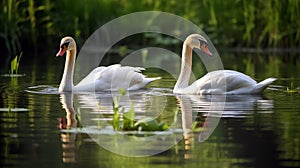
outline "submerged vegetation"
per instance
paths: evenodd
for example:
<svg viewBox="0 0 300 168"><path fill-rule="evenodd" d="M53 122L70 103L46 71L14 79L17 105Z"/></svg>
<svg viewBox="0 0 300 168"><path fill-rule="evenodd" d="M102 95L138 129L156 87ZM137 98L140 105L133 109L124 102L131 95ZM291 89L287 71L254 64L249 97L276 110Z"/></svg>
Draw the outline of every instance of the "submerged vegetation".
<svg viewBox="0 0 300 168"><path fill-rule="evenodd" d="M268 0L264 1L256 0L221 1L217 0L204 0L200 1L194 0L183 1L171 0L156 1L152 0L131 1L125 0L118 1L114 0L96 0L84 1L56 0L52 1L48 0L41 1L33 0L7 0L0 2L1 7L0 14L1 23L0 30L1 46L5 46L5 50L9 56L13 56L21 50L42 47L38 42L42 40L44 46L53 45L53 41L58 41L62 36L71 35L75 37L80 44L86 39L99 27L108 21L123 15L139 11L152 10L173 13L189 20L196 24L204 30L213 41L215 45L226 47L281 47L295 48L300 46L300 20L298 19L300 15L300 1L296 0Z"/></svg>

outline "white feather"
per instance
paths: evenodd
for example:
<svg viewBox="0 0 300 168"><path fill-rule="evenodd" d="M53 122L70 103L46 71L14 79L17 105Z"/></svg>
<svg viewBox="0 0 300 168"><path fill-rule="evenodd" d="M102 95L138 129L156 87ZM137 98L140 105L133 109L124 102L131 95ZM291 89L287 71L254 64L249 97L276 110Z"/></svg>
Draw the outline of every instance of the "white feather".
<svg viewBox="0 0 300 168"><path fill-rule="evenodd" d="M218 71L213 71L208 73L204 76L196 81L186 88L185 88L178 90L179 93L200 94L259 94L263 92L264 90L268 85L276 80L276 78L269 78L259 83L258 83L250 77L249 76L239 72L231 70L216 70Z"/></svg>
<svg viewBox="0 0 300 168"><path fill-rule="evenodd" d="M145 69L143 68L138 67L122 66L118 64L116 64L106 67L99 67L95 69L89 74L79 83L74 88L75 90L84 91L89 91L93 90L100 91L116 91L121 88L128 90L135 90L140 89L146 87L147 84L155 80L160 79L160 77L154 78L147 78L140 72Z"/></svg>

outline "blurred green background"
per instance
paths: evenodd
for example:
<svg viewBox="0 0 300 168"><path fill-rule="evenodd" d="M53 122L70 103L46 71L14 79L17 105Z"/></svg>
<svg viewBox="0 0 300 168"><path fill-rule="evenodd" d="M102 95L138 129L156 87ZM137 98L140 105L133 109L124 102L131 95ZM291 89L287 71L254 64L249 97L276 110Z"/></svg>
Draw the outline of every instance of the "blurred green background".
<svg viewBox="0 0 300 168"><path fill-rule="evenodd" d="M232 0L228 1L218 0L141 0L137 1L131 0L92 0L84 1L62 0L2 0L0 6L1 6L0 15L0 43L1 55L12 57L24 50L32 49L36 50L45 46L57 46L61 37L68 35L74 36L80 46L97 28L111 20L120 16L134 12L149 10L168 12L181 16L193 22L203 29L217 47L234 48L244 47L259 48L299 48L300 40L300 0Z"/></svg>
<svg viewBox="0 0 300 168"><path fill-rule="evenodd" d="M1 136L1 163L8 167L104 167L120 166L141 167L240 167L299 167L300 161L299 101L300 33L300 0L0 0L0 74L4 74L1 79L0 86L1 94L0 99ZM65 118L66 114L61 105L59 94L33 94L23 91L38 86L50 86L56 88L60 82L64 64L64 59L55 57L61 38L67 35L75 37L79 50L87 38L102 25L120 16L144 10L169 12L185 18L202 28L212 41L217 49L221 50L224 68L240 71L259 81L268 77L278 77L273 89L268 91L252 105L251 95L248 99L239 99L246 106L239 106L228 109L246 116L222 119L214 134L206 143L191 145L191 151L186 150L184 140L159 156L143 158L132 158L119 156L100 147L84 134L77 133L66 136L67 142L62 137L66 134L57 130L57 118ZM125 56L128 51L134 49L131 45L145 45L151 42L150 46L157 45L169 48L175 53L180 53L182 45L179 41L156 34L145 34L132 36L121 41L113 52L102 65L108 65L121 62L119 57ZM158 88L163 88L161 92L164 96L164 88L172 89L176 81L170 74L150 69L145 75L160 76L164 79L149 87ZM166 119L174 119L179 108L177 98L169 95L169 103L166 109ZM239 48L271 49L269 53L255 53L225 52L221 49ZM203 75L206 71L199 58L194 57L193 67L196 77ZM66 164L62 162L64 156L73 156L78 159L78 163ZM184 160L184 153L193 154L194 160ZM162 57L157 61L158 65L171 61ZM283 49L290 52L274 52ZM65 144L70 144L71 148L64 148ZM62 155L66 151L73 155ZM28 111L10 111L24 109ZM18 70L20 60L20 70ZM16 77L11 75L21 75Z"/></svg>

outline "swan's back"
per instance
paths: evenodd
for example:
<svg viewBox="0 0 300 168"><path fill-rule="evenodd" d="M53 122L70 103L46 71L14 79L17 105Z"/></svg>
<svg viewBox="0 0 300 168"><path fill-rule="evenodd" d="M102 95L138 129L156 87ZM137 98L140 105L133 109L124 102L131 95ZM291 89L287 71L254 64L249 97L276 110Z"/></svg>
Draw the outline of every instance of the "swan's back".
<svg viewBox="0 0 300 168"><path fill-rule="evenodd" d="M106 67L100 67L96 68L86 77L79 83L74 87L78 90L83 91L87 90L88 91L92 90L101 91L116 91L121 88L128 90L136 90L142 88L144 88L148 83L161 78L147 78L140 72L145 69L143 68L138 67L122 66L118 64L116 64Z"/></svg>
<svg viewBox="0 0 300 168"><path fill-rule="evenodd" d="M216 70L218 71L213 71L208 73L204 76L195 82L190 86L188 88L197 94L258 94L262 93L267 86L271 83L277 79L273 78L269 78L265 80L262 82L258 83L250 77L249 76L239 72L231 70Z"/></svg>
<svg viewBox="0 0 300 168"><path fill-rule="evenodd" d="M129 89L130 91L130 87L131 87L136 84L142 83L145 77L144 75L140 73L143 68L138 67L122 66L118 64L114 65L112 65L95 74L96 88L96 90L110 90L115 91L119 89L120 88Z"/></svg>

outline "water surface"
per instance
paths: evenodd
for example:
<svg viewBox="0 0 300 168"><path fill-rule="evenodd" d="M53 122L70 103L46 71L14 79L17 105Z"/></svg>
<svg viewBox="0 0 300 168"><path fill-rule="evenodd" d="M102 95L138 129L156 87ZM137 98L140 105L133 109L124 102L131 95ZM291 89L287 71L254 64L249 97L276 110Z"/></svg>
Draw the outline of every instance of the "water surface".
<svg viewBox="0 0 300 168"><path fill-rule="evenodd" d="M170 130L163 132L154 132L148 135L135 132L129 133L112 131L109 123L112 119L112 99L116 94L107 93L87 94L59 94L57 90L63 67L63 61L55 59L50 59L42 65L40 60L22 64L19 71L26 76L15 78L2 76L0 85L1 93L0 101L1 129L1 167L171 167L300 167L300 125L299 121L300 101L299 88L300 84L299 67L299 59L297 55L255 54L237 53L239 54L221 54L225 68L241 71L259 80L272 76L279 79L263 95L253 96L249 95L227 96L224 103L223 97L213 96L175 95L171 92L176 80L168 73L154 69L144 72L149 76L162 76L163 79L152 83L147 89L136 92L130 92L120 99L120 104L127 110L134 104L137 119L148 117L154 117L170 126ZM205 71L195 58L193 68L196 77L203 75ZM199 132L191 133L190 129L195 120L198 128L205 128ZM1 69L2 74L6 73L6 69ZM143 147L135 148L143 143ZM138 155L142 157L131 157Z"/></svg>

